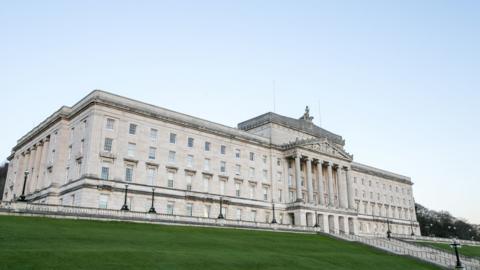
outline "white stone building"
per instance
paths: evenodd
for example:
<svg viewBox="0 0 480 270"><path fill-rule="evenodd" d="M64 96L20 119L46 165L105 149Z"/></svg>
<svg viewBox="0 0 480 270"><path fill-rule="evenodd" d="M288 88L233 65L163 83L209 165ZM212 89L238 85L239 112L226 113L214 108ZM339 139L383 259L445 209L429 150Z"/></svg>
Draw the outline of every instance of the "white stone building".
<svg viewBox="0 0 480 270"><path fill-rule="evenodd" d="M344 150L345 143L342 137L314 125L307 111L299 120L272 113L267 113L241 123L233 128L102 91L96 90L71 107L64 106L19 140L12 151L3 200L18 200L22 194L26 171L28 171L24 194L29 202L99 208L120 209L124 204L125 187L128 183L127 204L131 211L149 211L152 201L152 191L154 187L154 205L157 212L176 215L216 217L220 214L220 199L223 203L223 214L226 218L260 222L271 222L273 218L272 204L275 204L275 218L280 223L298 226L313 226L316 222L324 231L363 234L385 234L389 225L393 233L402 234L419 233L414 210L414 203L410 178L354 162L353 157Z"/></svg>

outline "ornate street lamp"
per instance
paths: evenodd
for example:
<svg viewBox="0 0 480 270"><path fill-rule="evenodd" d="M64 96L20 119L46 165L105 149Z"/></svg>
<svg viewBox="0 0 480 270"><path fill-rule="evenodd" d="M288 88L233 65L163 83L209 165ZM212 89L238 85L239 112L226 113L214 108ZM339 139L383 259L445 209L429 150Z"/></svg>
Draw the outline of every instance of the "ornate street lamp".
<svg viewBox="0 0 480 270"><path fill-rule="evenodd" d="M454 247L456 258L456 264L455 269L464 269L464 268L460 260L458 249L459 248L461 248L461 244L455 239L453 239L453 243L450 245L453 249Z"/></svg>
<svg viewBox="0 0 480 270"><path fill-rule="evenodd" d="M320 226L320 224L318 224L318 214L316 210L315 212L315 225L312 226L315 228L321 227Z"/></svg>
<svg viewBox="0 0 480 270"><path fill-rule="evenodd" d="M388 218L387 221L387 237L389 241L391 238L391 237L390 222Z"/></svg>
<svg viewBox="0 0 480 270"><path fill-rule="evenodd" d="M275 204L273 203L273 199L272 202L272 206L273 218L271 222L273 224L277 224L277 222L275 216Z"/></svg>
<svg viewBox="0 0 480 270"><path fill-rule="evenodd" d="M126 184L125 187L125 191L124 204L121 209L123 211L129 211L129 208L127 204L128 187L128 184Z"/></svg>
<svg viewBox="0 0 480 270"><path fill-rule="evenodd" d="M223 212L222 214L223 209L222 211L223 207L223 197L220 197L220 209L218 219L224 219Z"/></svg>
<svg viewBox="0 0 480 270"><path fill-rule="evenodd" d="M20 196L19 201L26 201L25 191L27 179L29 174L28 170L24 172L24 181L22 191L22 195Z"/></svg>
<svg viewBox="0 0 480 270"><path fill-rule="evenodd" d="M411 220L411 235L412 237L415 236L413 225L413 220Z"/></svg>
<svg viewBox="0 0 480 270"><path fill-rule="evenodd" d="M149 213L156 213L156 211L154 207L154 202L155 188L152 188L152 202L151 207L149 211Z"/></svg>

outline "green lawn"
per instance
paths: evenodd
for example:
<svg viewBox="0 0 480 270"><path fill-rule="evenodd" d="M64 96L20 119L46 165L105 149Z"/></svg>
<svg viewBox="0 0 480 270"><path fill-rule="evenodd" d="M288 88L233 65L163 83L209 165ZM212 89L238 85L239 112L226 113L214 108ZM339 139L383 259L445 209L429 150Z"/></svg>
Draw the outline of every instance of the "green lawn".
<svg viewBox="0 0 480 270"><path fill-rule="evenodd" d="M401 269L439 269L433 266L409 258L387 254L362 245L335 240L326 236L227 229L204 228L127 223L66 220L25 217L0 216L0 269L87 269L91 270L102 269L223 269Z"/></svg>
<svg viewBox="0 0 480 270"><path fill-rule="evenodd" d="M463 246L459 249L459 253L462 255L472 257L480 258L480 246L469 246L461 245ZM454 252L450 245L445 243L441 243L423 242L417 242L417 243L439 249L445 250L445 251L453 253Z"/></svg>

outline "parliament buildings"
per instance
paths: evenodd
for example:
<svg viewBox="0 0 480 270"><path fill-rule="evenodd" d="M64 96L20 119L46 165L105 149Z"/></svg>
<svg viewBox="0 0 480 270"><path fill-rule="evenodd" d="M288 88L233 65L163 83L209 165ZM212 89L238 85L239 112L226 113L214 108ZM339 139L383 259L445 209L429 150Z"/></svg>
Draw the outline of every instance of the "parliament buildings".
<svg viewBox="0 0 480 270"><path fill-rule="evenodd" d="M217 218L221 212L226 219L260 222L271 222L273 218L272 203L275 207L276 222L296 226L311 226L318 224L325 232L366 235L383 234L389 229L395 234L419 234L415 211L411 178L355 162L352 155L345 150L345 142L342 137L315 125L307 109L301 118L292 118L269 112L243 122L234 128L109 93L95 90L71 107L63 106L18 141L11 154L3 201L18 200L23 194L28 202L96 208L121 209L124 204L125 191L128 186L127 206L130 211L146 212L151 208L153 191L155 207L158 213L173 215Z"/></svg>

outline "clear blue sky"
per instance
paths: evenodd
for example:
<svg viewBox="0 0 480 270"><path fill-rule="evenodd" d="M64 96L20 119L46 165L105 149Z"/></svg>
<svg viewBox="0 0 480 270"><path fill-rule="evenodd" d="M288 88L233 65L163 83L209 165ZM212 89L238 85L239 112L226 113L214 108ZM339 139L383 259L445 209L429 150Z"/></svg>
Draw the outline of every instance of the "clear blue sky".
<svg viewBox="0 0 480 270"><path fill-rule="evenodd" d="M305 105L310 105L312 114L317 117L320 100L323 127L344 136L347 150L354 155L356 161L410 176L415 183L414 194L417 202L434 209L445 209L458 216L480 224L479 196L480 107L480 1L351 1L162 1L7 1L0 6L0 112L3 118L3 131L0 135L0 157L7 157L16 140L62 105L71 105L93 89L102 89L231 126L256 115L272 110L272 82L276 80L277 96L276 112L298 118L303 112Z"/></svg>

